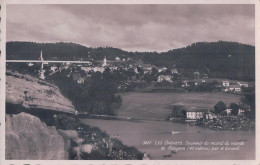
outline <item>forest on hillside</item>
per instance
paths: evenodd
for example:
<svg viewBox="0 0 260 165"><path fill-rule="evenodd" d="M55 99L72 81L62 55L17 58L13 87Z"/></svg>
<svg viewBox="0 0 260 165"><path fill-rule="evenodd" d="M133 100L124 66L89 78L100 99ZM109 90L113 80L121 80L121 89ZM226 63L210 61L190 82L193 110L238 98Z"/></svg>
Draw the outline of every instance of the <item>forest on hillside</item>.
<svg viewBox="0 0 260 165"><path fill-rule="evenodd" d="M166 52L129 52L117 48L107 47L92 48L73 43L65 43L61 42L57 43L46 43L24 42L7 42L7 60L38 60L42 50L45 60L89 60L93 61L102 60L105 56L109 60L115 60L116 57L123 58L130 58L134 61L141 60L145 63L149 63L159 67L164 66L170 68L175 67L186 72L190 71L199 71L207 74L211 77L216 77L225 78L248 81L255 81L255 47L248 45L232 42L218 41L220 42L198 42L182 48L170 50Z"/></svg>

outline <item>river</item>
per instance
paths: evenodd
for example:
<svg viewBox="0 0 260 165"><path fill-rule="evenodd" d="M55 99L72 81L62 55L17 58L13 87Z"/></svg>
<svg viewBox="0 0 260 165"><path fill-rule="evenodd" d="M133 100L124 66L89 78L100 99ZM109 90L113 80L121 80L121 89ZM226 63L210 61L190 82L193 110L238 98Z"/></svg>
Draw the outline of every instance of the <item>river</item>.
<svg viewBox="0 0 260 165"><path fill-rule="evenodd" d="M237 131L232 131L228 130L224 131L218 131L196 126L191 126L187 124L179 123L174 123L169 121L165 121L165 116L170 113L168 108L167 110L167 105L173 102L173 100L177 100L176 94L159 94L130 93L122 95L124 101L118 116L123 117L137 118L137 120L115 120L93 119L82 119L83 122L94 127L98 127L113 137L113 135L118 135L120 140L126 145L135 147L140 151L149 153L153 159L160 160L164 159L181 160L213 160L211 159L220 160L244 160L255 159L255 132ZM204 97L212 99L212 105L219 100L220 95L223 100L229 100L228 104L239 99L237 96L227 95L217 93L219 94L200 94L200 97L192 97L197 95L195 94L182 94L177 98L186 103L198 104ZM224 145L194 146L192 147L198 147L197 150L191 148L187 149L189 147L184 145L186 141L193 142L217 142L234 142L243 143L243 145L235 146L236 150L225 150L225 148L234 148L234 146ZM182 146L186 147L185 150L181 150L176 152L171 153L171 148L169 146L179 149L183 149ZM208 146L213 147L220 147L213 151L208 151L206 150ZM182 142L182 145L170 145L169 142L173 143L178 142ZM168 140L165 150L160 150ZM144 144L144 141L151 141L151 144ZM224 146L224 151L219 149ZM200 147L205 147L202 151ZM146 108L148 104L150 105L149 108ZM186 100L182 98L187 98Z"/></svg>
<svg viewBox="0 0 260 165"><path fill-rule="evenodd" d="M200 159L233 160L254 159L255 155L255 133L251 132L239 131L220 131L212 130L195 126L190 126L186 124L179 123L175 123L164 121L149 121L145 120L141 121L127 121L113 120L91 119L83 119L86 124L97 127L111 135L119 135L118 139L119 139L125 144L129 146L134 146L140 151L149 153L153 159L161 160L164 159L193 160ZM212 142L224 141L235 142L244 141L245 145L241 146L239 151L195 151L177 151L176 154L171 154L167 147L165 151L161 151L161 145L155 143L162 140L164 144L166 140L169 141L180 141L184 142L188 141L193 142L197 142L214 141ZM151 141L153 144L147 145L143 144L144 141ZM168 157L164 155L172 155Z"/></svg>

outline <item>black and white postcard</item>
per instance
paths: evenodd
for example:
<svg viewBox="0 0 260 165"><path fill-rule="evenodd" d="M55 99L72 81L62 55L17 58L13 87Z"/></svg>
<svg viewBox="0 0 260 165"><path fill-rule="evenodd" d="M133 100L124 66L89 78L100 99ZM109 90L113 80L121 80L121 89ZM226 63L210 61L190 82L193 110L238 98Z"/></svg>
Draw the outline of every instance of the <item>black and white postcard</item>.
<svg viewBox="0 0 260 165"><path fill-rule="evenodd" d="M1 13L1 121L0 164L62 164L130 164L259 164L259 131L257 113L257 85L259 60L257 56L258 37L259 1L195 1L108 1L57 0L53 1L11 0L2 0Z"/></svg>

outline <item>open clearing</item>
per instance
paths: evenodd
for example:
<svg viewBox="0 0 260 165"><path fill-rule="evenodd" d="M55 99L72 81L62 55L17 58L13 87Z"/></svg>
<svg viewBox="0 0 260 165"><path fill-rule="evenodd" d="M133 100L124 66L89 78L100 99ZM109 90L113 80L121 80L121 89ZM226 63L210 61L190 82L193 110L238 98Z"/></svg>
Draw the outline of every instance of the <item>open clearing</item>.
<svg viewBox="0 0 260 165"><path fill-rule="evenodd" d="M137 119L165 120L168 115L170 114L171 110L170 106L176 104L182 104L186 106L190 106L203 107L213 109L214 105L220 100L224 102L228 107L231 102L238 103L241 96L232 94L222 93L150 93L132 92L125 93L119 94L122 96L123 102L118 115L120 117L129 117Z"/></svg>

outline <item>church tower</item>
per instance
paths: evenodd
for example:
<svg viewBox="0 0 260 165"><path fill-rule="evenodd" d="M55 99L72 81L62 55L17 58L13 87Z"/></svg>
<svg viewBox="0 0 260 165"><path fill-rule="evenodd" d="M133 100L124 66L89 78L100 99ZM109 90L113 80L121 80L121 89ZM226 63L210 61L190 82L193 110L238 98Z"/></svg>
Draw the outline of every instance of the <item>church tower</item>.
<svg viewBox="0 0 260 165"><path fill-rule="evenodd" d="M44 61L42 53L42 52L41 50L40 59L42 61Z"/></svg>
<svg viewBox="0 0 260 165"><path fill-rule="evenodd" d="M107 64L106 55L103 62L103 66L102 64L103 67L107 66Z"/></svg>
<svg viewBox="0 0 260 165"><path fill-rule="evenodd" d="M44 75L45 71L43 68L45 67L43 66L44 62L42 61L44 61L42 53L42 50L40 56L41 64L41 68L39 72L39 78L41 79L45 79L45 73Z"/></svg>

